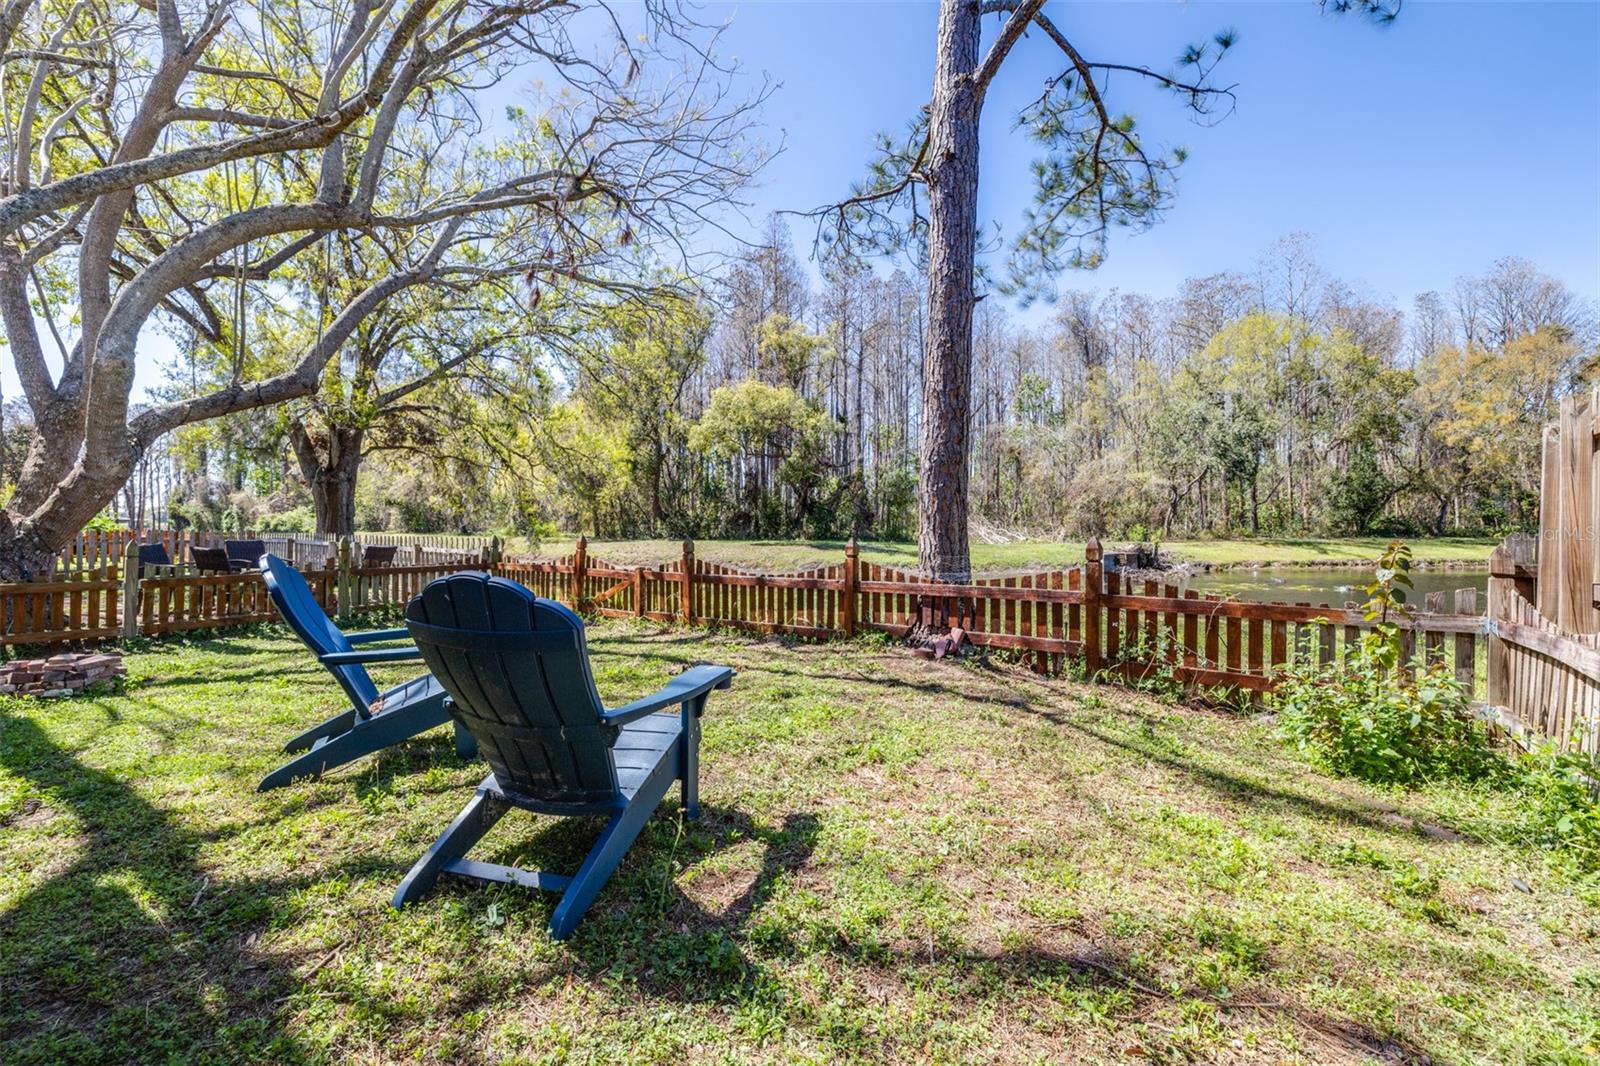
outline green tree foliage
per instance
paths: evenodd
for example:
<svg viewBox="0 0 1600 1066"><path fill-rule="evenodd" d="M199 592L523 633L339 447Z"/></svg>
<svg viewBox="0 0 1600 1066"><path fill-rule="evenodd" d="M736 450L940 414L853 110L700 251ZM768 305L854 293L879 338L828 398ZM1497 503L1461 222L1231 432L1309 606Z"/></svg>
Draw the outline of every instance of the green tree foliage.
<svg viewBox="0 0 1600 1066"><path fill-rule="evenodd" d="M709 407L688 435L690 448L712 460L718 469L715 479L728 487L724 493L737 501L730 525L753 533L793 531L797 525L812 533L827 533L815 513L824 484L821 465L827 428L825 416L789 386L774 386L751 380L713 390ZM786 504L786 497L794 501L792 509Z"/></svg>
<svg viewBox="0 0 1600 1066"><path fill-rule="evenodd" d="M1596 333L1589 306L1514 259L1461 282L1452 301L1423 299L1410 319L1381 301L1358 297L1319 271L1301 240L1275 245L1251 276L1224 274L1187 281L1172 298L1066 293L1051 319L1025 329L988 301L979 305L974 345L972 495L979 524L1038 534L1135 536L1494 532L1531 522L1537 493L1540 429L1563 397L1588 386ZM331 366L310 421L360 413L368 426L355 525L430 530L580 531L607 536L914 536L921 385L921 298L910 276L834 271L814 290L776 226L765 244L718 279L651 278L652 298L582 299L550 285L520 318L475 308L472 289L373 315L374 336L392 336L374 377L359 386L342 360ZM278 416L248 415L187 429L174 449L185 469L208 473L177 482L197 520L220 523L311 503ZM427 375L477 338L503 340L499 355L456 366L381 415L364 398ZM275 329L265 319L253 334L265 345ZM188 362L179 361L172 387L183 388Z"/></svg>

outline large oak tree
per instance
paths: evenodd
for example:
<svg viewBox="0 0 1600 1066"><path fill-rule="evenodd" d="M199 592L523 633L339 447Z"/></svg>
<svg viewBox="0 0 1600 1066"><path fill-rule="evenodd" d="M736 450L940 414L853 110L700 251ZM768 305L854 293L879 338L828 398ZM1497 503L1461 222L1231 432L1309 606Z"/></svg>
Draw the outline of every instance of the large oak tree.
<svg viewBox="0 0 1600 1066"><path fill-rule="evenodd" d="M679 244L760 162L744 145L749 109L728 95L726 71L674 10L650 6L648 34L628 34L601 0L203 0L108 4L92 0L3 0L0 23L0 323L36 429L28 458L0 515L0 581L42 572L56 549L109 502L152 441L183 425L310 395L328 363L372 312L410 288L522 270L543 285L585 285L566 249L595 242ZM334 233L366 245L373 270L328 313L302 348L276 359L258 358L242 333L248 294L298 314L316 298L308 267ZM131 404L142 333L156 323L180 325L233 358L233 371L208 391L142 407ZM535 106L497 126L474 108L481 88L513 75L538 87ZM481 253L509 217L548 234L527 263L485 262Z"/></svg>

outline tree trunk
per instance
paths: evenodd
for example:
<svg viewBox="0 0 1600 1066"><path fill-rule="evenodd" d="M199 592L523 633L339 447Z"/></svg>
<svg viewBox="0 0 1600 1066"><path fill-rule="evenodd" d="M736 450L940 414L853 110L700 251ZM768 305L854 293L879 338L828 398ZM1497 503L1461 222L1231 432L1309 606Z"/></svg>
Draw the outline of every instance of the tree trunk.
<svg viewBox="0 0 1600 1066"><path fill-rule="evenodd" d="M355 532L355 490L359 471L364 430L360 427L330 426L325 435L311 436L300 423L291 429L291 438L302 475L312 495L317 535L338 537L353 536Z"/></svg>
<svg viewBox="0 0 1600 1066"><path fill-rule="evenodd" d="M936 67L930 110L925 170L928 210L928 313L924 370L918 531L920 568L937 581L965 583L972 576L968 542L969 428L977 212L980 93L971 75L978 65L980 35L979 6L969 0L942 0L938 26Z"/></svg>
<svg viewBox="0 0 1600 1066"><path fill-rule="evenodd" d="M53 566L54 545L29 528L18 529L9 513L0 510L0 583L33 580L48 574Z"/></svg>

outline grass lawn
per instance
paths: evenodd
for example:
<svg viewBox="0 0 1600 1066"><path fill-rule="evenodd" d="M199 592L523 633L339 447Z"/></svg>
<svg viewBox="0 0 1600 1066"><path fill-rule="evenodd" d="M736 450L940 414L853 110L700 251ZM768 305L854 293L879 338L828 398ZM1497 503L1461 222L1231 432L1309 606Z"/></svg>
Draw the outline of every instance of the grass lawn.
<svg viewBox="0 0 1600 1066"><path fill-rule="evenodd" d="M1600 1056L1600 886L1575 882L1521 844L1511 796L1454 787L1395 795L1328 778L1291 758L1265 723L1167 704L1128 690L1038 678L1017 667L928 663L874 642L802 645L608 623L590 633L602 695L614 702L654 689L677 663L710 659L739 669L734 690L715 694L705 721L703 821L684 825L669 798L571 941L554 945L543 933L554 897L451 880L403 915L387 908L395 883L462 805L484 770L456 759L443 729L317 781L262 795L252 790L285 738L337 706L335 684L281 631L153 645L129 657L135 682L124 694L51 702L0 698L0 1061L29 1062L955 1062L1585 1062ZM474 855L569 872L585 852L598 825L511 814Z"/></svg>
<svg viewBox="0 0 1600 1066"><path fill-rule="evenodd" d="M1165 541L1162 547L1184 561L1221 565L1356 564L1374 562L1389 542L1386 538L1304 538L1296 539ZM844 549L843 541L709 540L695 542L698 558L751 569L790 570L841 562ZM1084 542L1026 542L1007 544L971 544L973 567L982 572L1069 566L1083 562ZM1485 564L1497 541L1475 538L1435 538L1410 541L1418 564ZM681 541L659 539L589 542L590 555L622 565L657 564L680 557ZM863 542L862 557L886 565L914 568L918 557L915 543ZM573 551L572 539L542 543L536 553L545 557L559 557Z"/></svg>

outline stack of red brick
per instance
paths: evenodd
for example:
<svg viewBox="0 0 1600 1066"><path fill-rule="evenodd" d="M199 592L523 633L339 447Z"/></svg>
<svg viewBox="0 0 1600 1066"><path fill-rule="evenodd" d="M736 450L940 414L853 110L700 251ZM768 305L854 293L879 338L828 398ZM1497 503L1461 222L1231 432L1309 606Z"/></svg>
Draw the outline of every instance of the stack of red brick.
<svg viewBox="0 0 1600 1066"><path fill-rule="evenodd" d="M90 685L127 674L119 653L62 653L43 659L17 660L0 664L0 694L26 694L47 697L56 697L72 695Z"/></svg>

